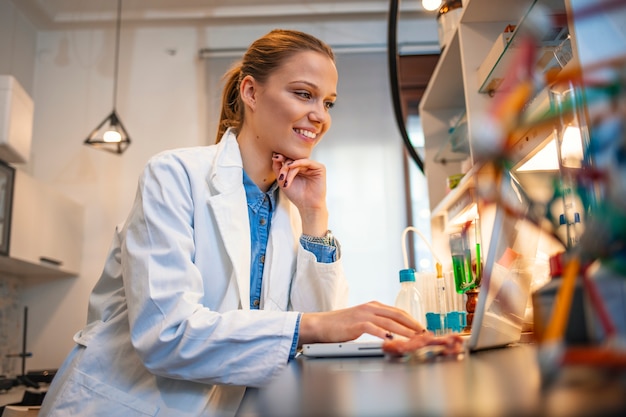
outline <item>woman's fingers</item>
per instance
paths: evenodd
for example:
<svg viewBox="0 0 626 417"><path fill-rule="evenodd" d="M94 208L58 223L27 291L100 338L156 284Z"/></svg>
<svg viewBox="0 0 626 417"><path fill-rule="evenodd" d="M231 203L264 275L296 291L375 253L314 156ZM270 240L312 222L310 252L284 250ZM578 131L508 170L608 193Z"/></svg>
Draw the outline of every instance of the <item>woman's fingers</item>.
<svg viewBox="0 0 626 417"><path fill-rule="evenodd" d="M398 334L406 337L410 337L417 333L422 333L425 329L424 325L413 318L406 312L397 308L376 302L371 302L364 305L366 309L371 309L372 316L371 322L378 327L376 336L383 337L387 333Z"/></svg>
<svg viewBox="0 0 626 417"><path fill-rule="evenodd" d="M272 158L273 162L273 168L280 186L286 188L293 180L300 170L297 166L291 167L291 165L295 162L281 154L274 153Z"/></svg>
<svg viewBox="0 0 626 417"><path fill-rule="evenodd" d="M282 185L283 188L287 188L290 185L301 170L301 168L297 167L293 167L293 168L286 165L283 169L286 173L283 180Z"/></svg>
<svg viewBox="0 0 626 417"><path fill-rule="evenodd" d="M383 351L393 355L418 354L418 357L422 356L427 359L433 356L442 355L457 355L464 352L464 342L460 335L456 334L451 334L440 336L436 336L431 332L425 332L406 339L402 338L383 341Z"/></svg>
<svg viewBox="0 0 626 417"><path fill-rule="evenodd" d="M321 175L323 177L324 166L318 162L308 159L293 160L281 154L275 153L273 155L273 168L280 186L287 189L293 182L296 177L300 175L304 178L317 181Z"/></svg>
<svg viewBox="0 0 626 417"><path fill-rule="evenodd" d="M424 326L402 310L377 302L370 302L346 309L323 313L303 314L301 321L301 343L320 342L341 342L355 339L365 333L385 339L391 334L395 334L409 337L425 331Z"/></svg>

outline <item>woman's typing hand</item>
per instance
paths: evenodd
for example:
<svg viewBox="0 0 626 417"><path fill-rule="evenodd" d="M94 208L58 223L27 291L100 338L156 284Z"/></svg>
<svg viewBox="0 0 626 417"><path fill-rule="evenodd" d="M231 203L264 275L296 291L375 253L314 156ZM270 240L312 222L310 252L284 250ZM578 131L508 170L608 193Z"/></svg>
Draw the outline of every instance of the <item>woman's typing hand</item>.
<svg viewBox="0 0 626 417"><path fill-rule="evenodd" d="M303 313L300 323L299 344L327 342L343 342L356 339L365 333L382 338L389 338L393 334L403 336L408 338L425 331L425 327L403 310L376 301L372 301L367 303L344 309L326 312L312 313Z"/></svg>

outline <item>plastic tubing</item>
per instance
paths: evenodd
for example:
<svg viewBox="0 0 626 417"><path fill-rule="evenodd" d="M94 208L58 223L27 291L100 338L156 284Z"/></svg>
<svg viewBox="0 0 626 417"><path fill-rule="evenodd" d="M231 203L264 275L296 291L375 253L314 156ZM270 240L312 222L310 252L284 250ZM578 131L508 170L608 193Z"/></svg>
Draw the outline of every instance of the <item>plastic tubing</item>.
<svg viewBox="0 0 626 417"><path fill-rule="evenodd" d="M427 246L433 257L436 263L437 272L438 276L441 276L442 264L441 262L435 253L430 243L420 231L416 228L412 226L407 226L404 230L402 234L402 249L405 269L409 268L408 262L408 258L406 244L406 238L407 234L411 231L417 234L424 242Z"/></svg>

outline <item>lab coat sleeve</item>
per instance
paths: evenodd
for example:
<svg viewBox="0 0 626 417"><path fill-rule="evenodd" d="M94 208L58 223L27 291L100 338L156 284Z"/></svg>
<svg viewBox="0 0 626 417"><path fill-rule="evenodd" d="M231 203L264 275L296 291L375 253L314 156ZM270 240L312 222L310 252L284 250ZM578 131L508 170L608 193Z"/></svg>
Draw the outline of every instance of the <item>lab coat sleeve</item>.
<svg viewBox="0 0 626 417"><path fill-rule="evenodd" d="M268 256L274 260L270 268L277 263L275 258L282 257L289 251L296 254L292 270L268 270L268 264L264 273L273 272L272 279L288 277L291 282L286 285L278 285L279 291L275 291L274 295L280 292L280 288L291 287L284 303L281 298L276 299L274 305L304 313L309 312L329 311L346 307L348 300L348 286L343 267L339 240L335 238L337 259L331 263L318 262L315 254L305 249L299 241L302 234L302 222L297 208L289 201L285 195L281 194L279 198L279 204L272 222L272 229L284 232L288 230L292 239L275 239L274 245L268 245ZM289 241L293 246L283 247L285 241ZM264 309L270 304L267 296ZM280 263L280 267L285 267L285 263ZM264 284L272 281L264 279Z"/></svg>
<svg viewBox="0 0 626 417"><path fill-rule="evenodd" d="M348 287L343 268L341 258L331 263L323 263L317 261L315 254L305 249L302 245L298 243L297 272L292 287L291 297L292 309L303 312L329 311L347 307L348 300ZM338 253L342 252L338 246ZM337 239L336 244L340 245Z"/></svg>
<svg viewBox="0 0 626 417"><path fill-rule="evenodd" d="M256 386L263 384L285 367L288 360L298 313L285 311L234 310L220 313L205 306L206 292L212 291L210 281L222 282L229 277L204 277L194 263L195 254L194 229L194 205L202 203L194 200L194 183L190 176L190 169L171 154L152 159L142 175L136 200L122 233L122 270L127 301L132 344L147 369L157 375L200 382Z"/></svg>

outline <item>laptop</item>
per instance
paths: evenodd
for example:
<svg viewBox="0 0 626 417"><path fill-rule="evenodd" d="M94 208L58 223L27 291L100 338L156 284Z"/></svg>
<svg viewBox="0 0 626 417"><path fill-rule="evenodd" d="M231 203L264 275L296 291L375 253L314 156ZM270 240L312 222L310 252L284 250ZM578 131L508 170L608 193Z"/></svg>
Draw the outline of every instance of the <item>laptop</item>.
<svg viewBox="0 0 626 417"><path fill-rule="evenodd" d="M358 339L353 341L338 343L322 343L304 344L301 351L302 355L309 357L320 358L345 357L366 357L385 356L382 347L382 339L372 340L362 340Z"/></svg>
<svg viewBox="0 0 626 417"><path fill-rule="evenodd" d="M481 211L481 222L487 221L492 222L491 235L479 294L472 324L472 330L466 345L469 351L475 351L506 346L518 342L521 336L526 306L531 293L532 273L532 266L535 261L540 235L538 228L530 222L511 214L511 209L519 213L528 213L531 208L531 203L521 184L512 173L506 172L501 176L500 195L505 204L493 204Z"/></svg>
<svg viewBox="0 0 626 417"><path fill-rule="evenodd" d="M510 208L525 214L530 208L530 201L518 180L511 173L504 173L499 187L500 193L508 208L499 204L481 208L481 223L492 225L491 232L481 285L473 320L471 334L463 335L468 351L474 351L502 347L519 342L521 336L526 306L530 295L532 278L530 263L534 262L539 240L538 228L530 222L511 215ZM382 349L382 340L360 340L341 343L320 343L303 345L302 354L309 357L339 357L384 356Z"/></svg>

